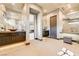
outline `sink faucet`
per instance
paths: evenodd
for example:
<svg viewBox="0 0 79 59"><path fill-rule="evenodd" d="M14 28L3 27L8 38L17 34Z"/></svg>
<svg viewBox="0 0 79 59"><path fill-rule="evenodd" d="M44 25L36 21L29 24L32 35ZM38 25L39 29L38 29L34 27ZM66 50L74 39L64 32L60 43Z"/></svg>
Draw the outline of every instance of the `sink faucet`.
<svg viewBox="0 0 79 59"><path fill-rule="evenodd" d="M6 31L6 27L1 27L2 31Z"/></svg>

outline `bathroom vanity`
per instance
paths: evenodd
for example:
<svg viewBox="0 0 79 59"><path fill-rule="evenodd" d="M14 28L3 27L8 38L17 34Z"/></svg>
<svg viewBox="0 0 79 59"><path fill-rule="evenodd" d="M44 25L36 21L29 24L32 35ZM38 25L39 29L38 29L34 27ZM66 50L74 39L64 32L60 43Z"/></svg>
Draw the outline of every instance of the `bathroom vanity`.
<svg viewBox="0 0 79 59"><path fill-rule="evenodd" d="M5 31L1 32L0 33L0 46L11 44L24 41L26 40L26 32L24 32L16 31L18 32L14 31L9 31L3 32Z"/></svg>

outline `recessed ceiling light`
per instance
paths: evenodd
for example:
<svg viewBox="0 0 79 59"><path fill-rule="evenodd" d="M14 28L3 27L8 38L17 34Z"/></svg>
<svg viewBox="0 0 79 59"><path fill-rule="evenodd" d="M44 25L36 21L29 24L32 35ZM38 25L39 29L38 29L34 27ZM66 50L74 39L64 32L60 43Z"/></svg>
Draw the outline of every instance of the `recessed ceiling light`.
<svg viewBox="0 0 79 59"><path fill-rule="evenodd" d="M44 13L48 12L46 11L48 10L44 9Z"/></svg>
<svg viewBox="0 0 79 59"><path fill-rule="evenodd" d="M12 3L12 5L15 5L15 3Z"/></svg>
<svg viewBox="0 0 79 59"><path fill-rule="evenodd" d="M75 10L70 10L70 12L73 12Z"/></svg>
<svg viewBox="0 0 79 59"><path fill-rule="evenodd" d="M67 7L70 8L71 8L71 4L67 4Z"/></svg>

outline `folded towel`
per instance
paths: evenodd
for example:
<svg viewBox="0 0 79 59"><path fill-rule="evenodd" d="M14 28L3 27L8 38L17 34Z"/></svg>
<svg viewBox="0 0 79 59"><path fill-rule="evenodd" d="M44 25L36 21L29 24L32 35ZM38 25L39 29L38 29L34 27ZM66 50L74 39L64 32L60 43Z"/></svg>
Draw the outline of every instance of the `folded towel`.
<svg viewBox="0 0 79 59"><path fill-rule="evenodd" d="M63 47L57 54L59 56L74 56L74 53L67 49Z"/></svg>

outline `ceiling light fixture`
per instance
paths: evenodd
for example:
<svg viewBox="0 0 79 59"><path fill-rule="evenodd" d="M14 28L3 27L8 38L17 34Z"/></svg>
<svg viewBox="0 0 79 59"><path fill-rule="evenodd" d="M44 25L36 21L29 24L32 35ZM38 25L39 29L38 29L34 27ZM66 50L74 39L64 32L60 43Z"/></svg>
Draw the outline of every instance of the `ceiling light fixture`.
<svg viewBox="0 0 79 59"><path fill-rule="evenodd" d="M73 12L75 10L70 10L70 12Z"/></svg>
<svg viewBox="0 0 79 59"><path fill-rule="evenodd" d="M67 6L70 10L71 7L71 4L67 4Z"/></svg>
<svg viewBox="0 0 79 59"><path fill-rule="evenodd" d="M48 10L44 9L44 13L48 12L46 11Z"/></svg>
<svg viewBox="0 0 79 59"><path fill-rule="evenodd" d="M12 5L15 5L15 3L12 3Z"/></svg>

